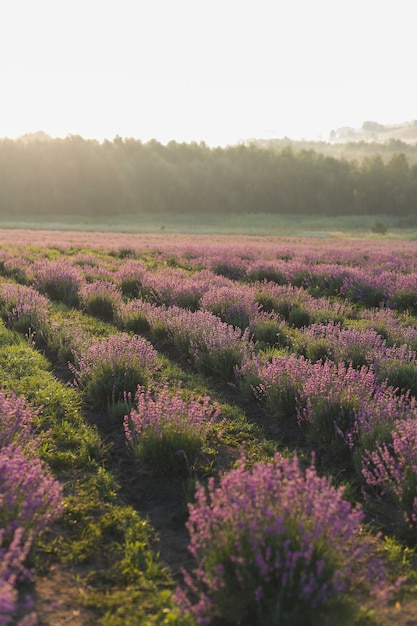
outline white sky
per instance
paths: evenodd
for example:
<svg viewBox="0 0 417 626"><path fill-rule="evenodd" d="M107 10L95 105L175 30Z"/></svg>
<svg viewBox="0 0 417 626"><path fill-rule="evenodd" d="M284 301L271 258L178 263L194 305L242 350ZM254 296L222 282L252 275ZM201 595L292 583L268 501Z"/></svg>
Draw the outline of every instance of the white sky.
<svg viewBox="0 0 417 626"><path fill-rule="evenodd" d="M328 138L330 130L344 126L359 128L366 119L390 125L417 119L416 40L415 0L0 0L0 136L14 137L41 129L55 137L73 134L97 138L134 137L147 141L153 137L161 141L205 141L210 145L222 145L253 137Z"/></svg>

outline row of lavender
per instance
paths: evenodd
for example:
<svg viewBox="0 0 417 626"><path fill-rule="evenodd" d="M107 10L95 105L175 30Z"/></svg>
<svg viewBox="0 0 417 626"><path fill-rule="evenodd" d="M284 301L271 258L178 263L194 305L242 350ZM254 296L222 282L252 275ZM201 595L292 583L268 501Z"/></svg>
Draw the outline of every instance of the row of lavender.
<svg viewBox="0 0 417 626"><path fill-rule="evenodd" d="M33 286L2 283L0 293L3 316L13 328L35 331L51 342L60 332L71 359L74 376L89 402L101 408L130 396L134 406L125 419L126 440L139 456L150 462L168 451L192 458L210 435L221 436L219 409L207 398L191 398L185 403L181 389L156 388L151 376L162 368L157 352L146 339L126 332L147 332L150 338L171 344L198 369L232 383L236 389L261 403L283 431L289 426L322 457L326 454L352 468L363 493L365 506L401 536L415 542L417 524L415 418L414 381L416 370L417 333L411 317L402 318L389 308L371 311L352 305L361 299L351 296L364 288L360 280L342 298L312 297L319 284L287 285L281 279L243 282L249 272L235 274L239 281L230 278L238 264L229 251L230 261L221 268L194 269L211 256L199 257L193 269L152 269L156 255L145 260L110 260L106 269L95 255L74 255L63 260L30 262L19 277ZM240 604L229 599L246 585L248 604L242 607L241 621L262 617L269 624L278 610L285 614L292 611L291 597L303 598L300 610L318 611L368 576L366 567L375 568L372 545L361 534L363 510L351 507L330 483L319 479L313 467L303 472L298 462L277 457L269 464L256 466L251 473L242 466L225 477L218 489L212 484L207 494L200 489L196 504L190 507L191 548L200 565L186 581L190 591L199 593L199 603L191 606L183 590L178 592L179 602L196 616L198 623L209 623L214 616L227 619L227 612ZM49 312L50 300L43 295L82 307L85 311L116 322L122 331L102 340L87 341L82 333L55 327ZM401 271L391 271L390 285L402 286L381 300L392 306L406 281L410 292L415 277L412 258L404 257ZM277 583L284 589L279 607L271 603ZM3 262L3 272L10 276L13 262L10 258ZM375 270L361 268L362 276L377 278ZM368 564L353 576L352 569L354 563ZM289 505L276 511L273 502L287 501ZM315 269L326 285L322 262ZM340 267L353 279L353 258L349 269ZM170 256L158 253L158 261L169 262ZM262 512L257 518L248 515L247 510ZM353 544L366 559L354 555ZM322 546L325 535L333 540ZM308 536L299 529L312 528ZM305 263L305 274L312 268Z"/></svg>
<svg viewBox="0 0 417 626"><path fill-rule="evenodd" d="M13 393L5 394L0 391L0 625L5 626L12 622L18 603L18 588L21 583L30 579L31 575L27 562L34 540L62 512L62 488L39 458L37 450L39 442L35 432L35 423L38 411L25 404L24 398L17 398ZM31 611L31 601L29 597L25 600L25 615L19 623L24 626L36 623L36 617Z"/></svg>

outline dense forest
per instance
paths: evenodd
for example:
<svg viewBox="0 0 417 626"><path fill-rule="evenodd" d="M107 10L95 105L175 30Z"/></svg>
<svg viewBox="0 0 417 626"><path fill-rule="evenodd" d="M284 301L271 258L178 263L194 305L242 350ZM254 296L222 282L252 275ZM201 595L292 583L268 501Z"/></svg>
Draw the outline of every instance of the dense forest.
<svg viewBox="0 0 417 626"><path fill-rule="evenodd" d="M310 149L295 149L291 146L272 149L251 143L213 149L202 143L170 143L163 145L154 140L144 143L139 140L116 138L111 141L86 140L79 136L51 139L40 135L30 139L0 139L0 216L78 214L93 215L136 214L142 212L210 213L219 212L251 212L308 215L348 215L377 214L413 216L417 213L417 163L411 163L405 152L394 152L387 158L376 152L359 161L332 157Z"/></svg>

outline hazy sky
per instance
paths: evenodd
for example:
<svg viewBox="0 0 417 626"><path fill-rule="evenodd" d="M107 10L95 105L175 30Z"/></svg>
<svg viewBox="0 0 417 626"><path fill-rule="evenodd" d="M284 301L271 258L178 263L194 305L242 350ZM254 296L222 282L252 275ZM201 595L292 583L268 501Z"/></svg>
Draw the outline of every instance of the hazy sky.
<svg viewBox="0 0 417 626"><path fill-rule="evenodd" d="M365 119L390 124L417 119L417 94L415 40L415 0L4 0L0 0L0 136L14 136L43 129L53 136L77 135L113 139L115 135L150 140L205 141L211 145L231 143L251 137L328 138L331 129L343 126L360 127Z"/></svg>

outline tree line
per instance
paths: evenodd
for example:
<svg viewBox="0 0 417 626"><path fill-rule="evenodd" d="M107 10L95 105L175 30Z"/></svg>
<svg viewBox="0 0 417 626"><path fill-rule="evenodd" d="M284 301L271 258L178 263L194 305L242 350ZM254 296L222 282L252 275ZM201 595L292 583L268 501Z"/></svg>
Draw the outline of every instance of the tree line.
<svg viewBox="0 0 417 626"><path fill-rule="evenodd" d="M86 140L79 136L69 136L64 139L0 140L0 215L106 215L172 211L178 213L250 212L309 215L359 215L364 214L417 215L417 164L411 164L403 153L394 153L389 160L384 160L379 153L364 158L361 163L323 155L313 150L294 150L290 145L277 151L251 144L212 148L203 143L179 143L174 141L164 145L154 140L144 143L136 139L117 137L111 141Z"/></svg>

